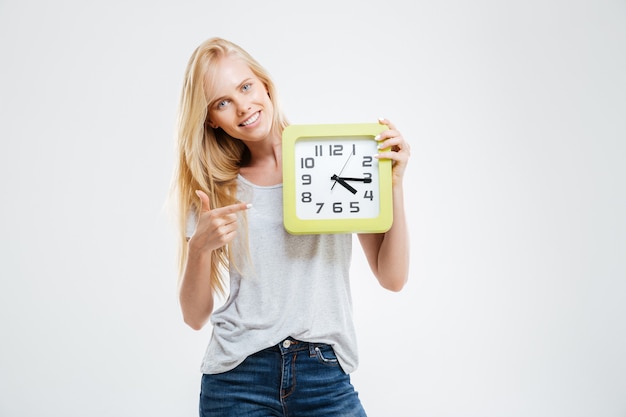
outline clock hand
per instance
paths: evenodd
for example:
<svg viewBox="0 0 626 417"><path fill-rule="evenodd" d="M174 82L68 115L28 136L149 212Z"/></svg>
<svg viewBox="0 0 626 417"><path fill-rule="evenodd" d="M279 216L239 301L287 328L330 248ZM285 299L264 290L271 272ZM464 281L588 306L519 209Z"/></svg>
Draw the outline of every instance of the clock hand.
<svg viewBox="0 0 626 417"><path fill-rule="evenodd" d="M351 152L348 158L344 164L340 172L339 173L340 176L344 170L345 169L353 154ZM331 187L331 191L332 190L337 182L336 179L335 181ZM345 187L348 184L343 183L345 184L341 184ZM353 194L357 192L355 191L354 191ZM350 188L354 189L351 187L350 187ZM351 191L352 193L352 190Z"/></svg>
<svg viewBox="0 0 626 417"><path fill-rule="evenodd" d="M334 174L331 178L331 180L334 180L336 184L337 182L339 183L349 191L353 194L357 194L357 190L344 181L344 179L335 175Z"/></svg>
<svg viewBox="0 0 626 417"><path fill-rule="evenodd" d="M371 183L373 179L369 178L361 178L343 177L337 177L337 179L340 179L346 181L358 181L366 183Z"/></svg>

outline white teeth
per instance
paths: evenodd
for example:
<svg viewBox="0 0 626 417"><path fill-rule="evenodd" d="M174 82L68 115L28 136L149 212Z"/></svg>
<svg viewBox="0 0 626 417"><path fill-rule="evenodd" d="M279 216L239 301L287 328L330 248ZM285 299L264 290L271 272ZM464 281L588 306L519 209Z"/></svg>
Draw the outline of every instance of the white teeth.
<svg viewBox="0 0 626 417"><path fill-rule="evenodd" d="M253 123L258 119L260 114L257 112L251 117L242 123L241 124L242 126L246 126Z"/></svg>

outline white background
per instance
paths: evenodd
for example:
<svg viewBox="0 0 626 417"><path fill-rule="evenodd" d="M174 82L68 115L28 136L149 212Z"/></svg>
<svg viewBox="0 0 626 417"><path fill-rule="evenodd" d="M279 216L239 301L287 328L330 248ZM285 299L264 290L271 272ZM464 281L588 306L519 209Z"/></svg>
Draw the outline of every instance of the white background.
<svg viewBox="0 0 626 417"><path fill-rule="evenodd" d="M158 1L0 0L0 242L0 416L196 416L200 363L211 329L194 332L183 324L177 304L174 229L164 209L174 157L174 122L181 83L188 56L201 41L218 34L247 48L274 76L291 123L374 122L379 115L392 119L411 143L413 155L406 176L407 209L410 219L412 265L409 285L397 295L378 288L355 245L353 291L362 365L352 378L371 417L626 416L626 95L626 4L623 0L437 1Z"/></svg>

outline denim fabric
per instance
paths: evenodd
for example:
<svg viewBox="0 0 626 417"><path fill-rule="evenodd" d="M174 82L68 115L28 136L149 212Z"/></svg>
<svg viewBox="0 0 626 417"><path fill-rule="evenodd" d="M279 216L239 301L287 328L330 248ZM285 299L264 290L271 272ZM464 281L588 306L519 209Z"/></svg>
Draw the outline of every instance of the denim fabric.
<svg viewBox="0 0 626 417"><path fill-rule="evenodd" d="M367 416L350 381L350 376L344 372L338 362L333 349L329 345L303 342L289 338L278 345L261 351L248 357L244 362L232 370L221 374L203 374L200 398L200 417L231 417L236 416L259 417L318 417L322 416L345 417L362 417Z"/></svg>

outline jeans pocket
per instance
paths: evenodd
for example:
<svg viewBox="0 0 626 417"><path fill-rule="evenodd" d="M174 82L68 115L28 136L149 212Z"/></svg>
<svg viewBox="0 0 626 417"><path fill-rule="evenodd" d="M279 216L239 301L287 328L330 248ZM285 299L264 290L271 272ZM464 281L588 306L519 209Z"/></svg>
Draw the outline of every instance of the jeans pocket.
<svg viewBox="0 0 626 417"><path fill-rule="evenodd" d="M322 346L316 346L315 349L316 355L319 362L325 365L338 366L338 360L332 347L325 345Z"/></svg>

